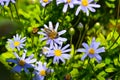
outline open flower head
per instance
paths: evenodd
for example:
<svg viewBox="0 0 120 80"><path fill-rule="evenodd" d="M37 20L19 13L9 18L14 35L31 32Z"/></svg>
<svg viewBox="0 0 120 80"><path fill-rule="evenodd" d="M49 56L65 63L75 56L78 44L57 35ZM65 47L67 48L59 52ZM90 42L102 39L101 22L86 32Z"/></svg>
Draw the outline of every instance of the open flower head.
<svg viewBox="0 0 120 80"><path fill-rule="evenodd" d="M99 63L102 60L101 56L99 55L99 53L105 52L105 48L104 47L98 48L99 47L100 43L95 41L95 38L93 38L90 46L87 44L86 43L82 43L83 46L84 48L80 48L77 50L77 52L84 52L85 54L83 55L83 57L81 58L81 60L84 60L88 55L90 58L94 58L95 57ZM84 49L85 48L85 49Z"/></svg>
<svg viewBox="0 0 120 80"><path fill-rule="evenodd" d="M41 5L44 7L52 1L53 0L40 0Z"/></svg>
<svg viewBox="0 0 120 80"><path fill-rule="evenodd" d="M65 63L65 59L70 59L70 54L68 54L66 53L71 51L71 49L67 49L70 45L68 43L67 45L63 47L61 46L56 45L53 47L53 51L52 49L51 52L46 56L49 57L54 56L53 63L56 63L57 62L58 64L60 59L63 63Z"/></svg>
<svg viewBox="0 0 120 80"><path fill-rule="evenodd" d="M56 3L58 6L60 3L64 3L63 12L65 13L67 11L68 5L70 8L74 8L74 3L77 3L77 0L57 0Z"/></svg>
<svg viewBox="0 0 120 80"><path fill-rule="evenodd" d="M11 62L16 64L16 65L13 69L12 71L20 73L22 70L23 68L25 72L28 73L29 73L28 68L33 68L33 64L32 63L36 62L36 59L32 59L34 55L33 54L27 58L25 58L26 56L26 50L24 50L24 52L22 56L23 57L19 57L17 53L15 51L14 54L16 58L16 60L12 59L8 59L7 62Z"/></svg>
<svg viewBox="0 0 120 80"><path fill-rule="evenodd" d="M89 16L89 9L92 13L93 12L97 11L93 8L99 8L101 6L98 4L92 2L95 0L81 0L79 1L75 4L79 4L79 6L76 11L75 15L77 16L79 14L80 10L81 10L86 13L87 16Z"/></svg>
<svg viewBox="0 0 120 80"><path fill-rule="evenodd" d="M40 34L44 35L44 38L40 39L43 40L47 40L47 44L51 46L49 47L52 48L55 44L59 44L60 45L64 42L68 40L65 38L59 37L66 32L66 30L58 31L60 32L57 31L59 24L58 22L56 25L54 30L52 23L53 22L49 22L49 26L45 25L43 26L46 28L42 29L41 28L42 32L38 32L38 34Z"/></svg>
<svg viewBox="0 0 120 80"><path fill-rule="evenodd" d="M13 48L17 48L19 51L21 47L22 49L25 45L24 42L26 41L26 37L22 38L21 39L21 35L20 37L17 33L16 36L13 36L13 41L12 39L8 39L8 43L10 44L10 48L15 49Z"/></svg>
<svg viewBox="0 0 120 80"><path fill-rule="evenodd" d="M37 61L37 65L35 67L35 75L33 79L34 80L44 80L45 75L46 77L47 71L46 63L38 62Z"/></svg>

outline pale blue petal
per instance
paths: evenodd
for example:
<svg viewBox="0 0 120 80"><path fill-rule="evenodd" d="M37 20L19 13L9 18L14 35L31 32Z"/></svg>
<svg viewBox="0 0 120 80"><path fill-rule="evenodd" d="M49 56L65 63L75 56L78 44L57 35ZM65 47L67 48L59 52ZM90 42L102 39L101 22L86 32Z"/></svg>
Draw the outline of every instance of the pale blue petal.
<svg viewBox="0 0 120 80"><path fill-rule="evenodd" d="M55 28L55 32L57 32L57 31L59 24L57 21Z"/></svg>
<svg viewBox="0 0 120 80"><path fill-rule="evenodd" d="M96 10L94 8L90 7L87 8L92 12L95 12Z"/></svg>
<svg viewBox="0 0 120 80"><path fill-rule="evenodd" d="M71 45L69 44L68 44L61 49L62 51L66 49Z"/></svg>
<svg viewBox="0 0 120 80"><path fill-rule="evenodd" d="M64 63L65 63L65 60L61 57L59 57L60 60Z"/></svg>
<svg viewBox="0 0 120 80"><path fill-rule="evenodd" d="M90 4L87 6L92 7L99 8L101 6L98 4Z"/></svg>
<svg viewBox="0 0 120 80"><path fill-rule="evenodd" d="M70 50L72 49L69 49L62 51L64 53L72 51Z"/></svg>
<svg viewBox="0 0 120 80"><path fill-rule="evenodd" d="M14 71L20 73L22 69L22 67L18 65L14 67L13 70Z"/></svg>
<svg viewBox="0 0 120 80"><path fill-rule="evenodd" d="M97 60L99 63L102 59L100 55L96 54L94 54L96 59L97 59Z"/></svg>
<svg viewBox="0 0 120 80"><path fill-rule="evenodd" d="M73 3L69 3L70 8L74 8L74 7Z"/></svg>
<svg viewBox="0 0 120 80"><path fill-rule="evenodd" d="M94 52L97 53L105 52L105 48L103 47L99 48Z"/></svg>
<svg viewBox="0 0 120 80"><path fill-rule="evenodd" d="M11 62L17 64L18 64L18 61L17 60L9 59L8 58L7 62Z"/></svg>
<svg viewBox="0 0 120 80"><path fill-rule="evenodd" d="M58 33L59 36L65 33L66 31L67 30L63 30L59 32Z"/></svg>
<svg viewBox="0 0 120 80"><path fill-rule="evenodd" d="M51 21L49 21L49 26L50 30L53 30L53 25Z"/></svg>
<svg viewBox="0 0 120 80"><path fill-rule="evenodd" d="M80 48L81 49L77 49L77 52L86 52L86 49Z"/></svg>
<svg viewBox="0 0 120 80"><path fill-rule="evenodd" d="M86 58L88 54L84 54L81 59L82 61Z"/></svg>
<svg viewBox="0 0 120 80"><path fill-rule="evenodd" d="M82 45L85 49L89 49L89 48L88 44L84 43L82 43Z"/></svg>
<svg viewBox="0 0 120 80"><path fill-rule="evenodd" d="M79 6L76 11L75 15L77 16L79 13L81 9L81 6Z"/></svg>
<svg viewBox="0 0 120 80"><path fill-rule="evenodd" d="M70 59L70 54L62 54L61 56L65 59Z"/></svg>
<svg viewBox="0 0 120 80"><path fill-rule="evenodd" d="M69 4L65 4L63 8L63 12L65 13L67 11L68 5Z"/></svg>

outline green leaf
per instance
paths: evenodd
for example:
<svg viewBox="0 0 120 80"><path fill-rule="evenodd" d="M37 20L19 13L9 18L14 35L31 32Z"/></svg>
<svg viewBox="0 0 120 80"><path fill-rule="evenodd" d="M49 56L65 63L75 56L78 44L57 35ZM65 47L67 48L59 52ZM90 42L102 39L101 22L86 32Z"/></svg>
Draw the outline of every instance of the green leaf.
<svg viewBox="0 0 120 80"><path fill-rule="evenodd" d="M105 69L106 72L110 73L116 71L116 68L109 68Z"/></svg>
<svg viewBox="0 0 120 80"><path fill-rule="evenodd" d="M97 69L99 69L105 66L107 64L103 63L99 63L101 64L98 64L94 67Z"/></svg>

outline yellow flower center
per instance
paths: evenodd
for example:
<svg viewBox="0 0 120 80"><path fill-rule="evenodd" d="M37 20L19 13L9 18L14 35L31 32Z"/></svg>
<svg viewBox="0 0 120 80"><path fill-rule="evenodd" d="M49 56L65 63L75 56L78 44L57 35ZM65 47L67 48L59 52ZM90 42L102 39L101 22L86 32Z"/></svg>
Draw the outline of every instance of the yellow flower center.
<svg viewBox="0 0 120 80"><path fill-rule="evenodd" d="M15 47L20 45L20 42L19 41L15 41L14 44Z"/></svg>
<svg viewBox="0 0 120 80"><path fill-rule="evenodd" d="M72 2L70 1L72 0L67 0L68 3Z"/></svg>
<svg viewBox="0 0 120 80"><path fill-rule="evenodd" d="M92 48L90 48L89 51L90 54L94 54L95 52L96 51Z"/></svg>
<svg viewBox="0 0 120 80"><path fill-rule="evenodd" d="M47 3L49 1L47 0L43 0L43 2Z"/></svg>
<svg viewBox="0 0 120 80"><path fill-rule="evenodd" d="M61 50L57 49L58 50L54 50L55 57L56 56L61 56L62 52Z"/></svg>
<svg viewBox="0 0 120 80"><path fill-rule="evenodd" d="M45 30L47 34L50 39L55 39L57 36L57 32L56 32L53 30L51 30L46 28L43 30Z"/></svg>
<svg viewBox="0 0 120 80"><path fill-rule="evenodd" d="M19 63L20 66L24 66L25 65L25 61L24 60L20 60Z"/></svg>
<svg viewBox="0 0 120 80"><path fill-rule="evenodd" d="M46 71L45 70L41 70L39 74L42 76L45 76L46 75Z"/></svg>
<svg viewBox="0 0 120 80"><path fill-rule="evenodd" d="M88 6L88 0L82 0L81 4L84 6Z"/></svg>

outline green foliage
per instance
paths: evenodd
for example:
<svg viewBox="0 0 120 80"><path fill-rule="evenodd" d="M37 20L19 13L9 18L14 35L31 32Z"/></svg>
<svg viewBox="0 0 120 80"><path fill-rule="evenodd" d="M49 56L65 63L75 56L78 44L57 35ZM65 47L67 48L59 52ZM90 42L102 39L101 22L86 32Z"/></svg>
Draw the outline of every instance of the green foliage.
<svg viewBox="0 0 120 80"><path fill-rule="evenodd" d="M27 49L27 56L31 55L33 53L38 61L47 62L47 67L54 69L54 72L50 74L46 75L45 79L48 80L64 80L67 75L70 74L70 78L73 80L104 80L108 79L118 80L120 79L119 75L120 71L120 30L120 23L118 7L120 2L119 0L94 0L102 6L98 10L97 8L95 13L90 12L90 16L86 16L82 10L79 15L75 17L75 12L78 6L78 5L74 7L76 8L70 9L65 13L62 12L63 4L60 4L58 7L55 3L55 0L53 0L53 2L49 4L45 7L40 6L40 3L36 0L19 0L16 2L17 8L17 12L15 9L14 5L12 5L12 4L8 6L0 7L0 58L0 62L4 64L6 69L7 67L10 71L11 70L13 66L10 65L5 61L9 58L15 58L13 54L13 52L9 46L8 47L7 39L11 39L13 35L17 33L21 35L26 37L25 49ZM48 21L52 21L54 26L57 22L59 22L59 26L58 31L62 30L66 30L67 31L63 36L69 40L63 44L70 44L71 46L71 52L69 53L71 57L66 63L54 64L52 63L53 59L51 58L46 58L46 57L42 52L42 48L46 45L46 41L41 41L40 39L44 37L43 35L38 35L37 32L42 30L40 29L44 27L44 24L48 25ZM78 53L76 50L83 47L82 44L84 42L90 44L93 37L95 37L97 42L100 42L100 47L104 46L105 48L105 52L100 54L101 58L102 56L102 61L99 63L97 63L95 58L91 59L87 57L84 61L81 61L81 57L86 53ZM31 75L24 74L24 72L22 72L16 80L29 80L27 79L31 77ZM12 21L12 25L2 26L4 19L5 17L5 22L8 21ZM7 28L8 31L4 32L2 29ZM22 49L18 54L22 55L23 51ZM12 14L10 9L10 8L12 8ZM13 51L17 51L16 49ZM18 16L17 14L18 11Z"/></svg>

